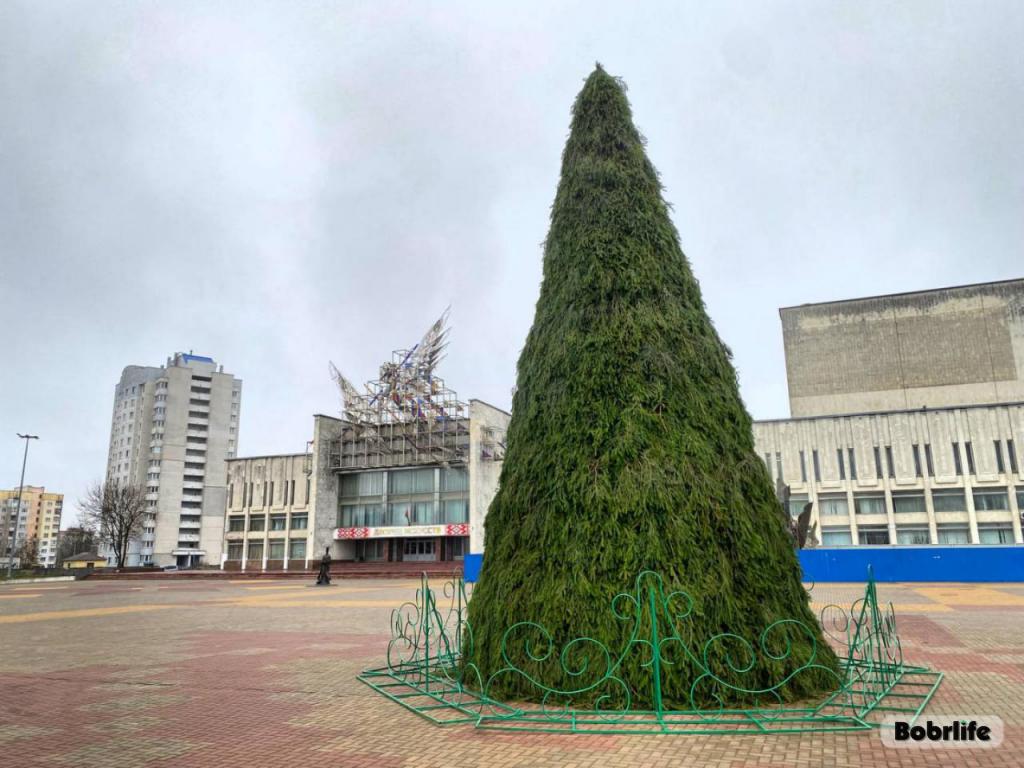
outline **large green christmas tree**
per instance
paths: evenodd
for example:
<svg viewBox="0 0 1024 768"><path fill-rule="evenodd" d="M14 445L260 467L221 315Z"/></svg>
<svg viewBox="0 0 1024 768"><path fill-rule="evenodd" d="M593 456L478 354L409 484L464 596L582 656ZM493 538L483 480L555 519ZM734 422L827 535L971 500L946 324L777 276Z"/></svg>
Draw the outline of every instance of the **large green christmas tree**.
<svg viewBox="0 0 1024 768"><path fill-rule="evenodd" d="M576 99L544 253L543 282L532 327L519 361L517 384L500 487L487 515L483 569L468 610L473 633L471 657L485 679L508 664L501 653L503 633L519 621L546 626L557 646L580 636L596 639L614 652L628 643L630 626L607 609L613 595L630 590L639 572L653 569L665 579L666 591L683 589L695 600L691 615L679 623L698 656L706 640L724 631L749 639L758 653L757 663L743 677L744 688L766 688L780 681L817 651L816 663L834 669L836 658L824 643L800 579L800 567L769 477L754 449L751 419L741 400L730 353L716 333L662 197L658 174L647 158L621 83L597 66ZM665 675L665 701L688 707L691 685L701 668L680 651ZM625 660L616 674L628 685L634 706L650 705L650 653ZM829 674L813 671L796 674L781 694L790 699L812 695L835 683ZM572 677L554 657L531 671L552 689L579 686L586 676ZM757 645L761 631L779 619L797 619L811 631L778 628L765 647L778 656L789 642L789 657L775 661ZM491 693L526 697L538 694L518 676L498 675ZM699 690L693 696L698 704L749 703L736 692ZM738 641L714 644L720 664L731 650L735 667L748 661ZM607 691L590 691L581 698L593 702Z"/></svg>

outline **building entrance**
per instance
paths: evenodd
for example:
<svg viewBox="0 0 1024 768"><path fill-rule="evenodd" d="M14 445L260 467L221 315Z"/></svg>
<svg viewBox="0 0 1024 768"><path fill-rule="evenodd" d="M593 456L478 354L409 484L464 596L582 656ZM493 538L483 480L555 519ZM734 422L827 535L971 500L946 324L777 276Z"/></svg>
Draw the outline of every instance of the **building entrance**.
<svg viewBox="0 0 1024 768"><path fill-rule="evenodd" d="M436 550L436 539L404 539L403 560L408 561L434 561L437 559Z"/></svg>

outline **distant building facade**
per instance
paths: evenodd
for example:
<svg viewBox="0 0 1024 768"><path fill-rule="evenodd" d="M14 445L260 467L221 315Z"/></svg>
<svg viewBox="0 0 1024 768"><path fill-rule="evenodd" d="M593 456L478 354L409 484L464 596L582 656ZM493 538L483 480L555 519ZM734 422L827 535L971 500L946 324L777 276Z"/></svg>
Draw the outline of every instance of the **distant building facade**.
<svg viewBox="0 0 1024 768"><path fill-rule="evenodd" d="M130 366L125 368L115 390L106 479L145 486L147 510L141 537L130 545L127 565L175 565L182 567L220 563L226 490L227 459L234 457L238 443L241 401L241 380L223 371L212 358L178 352L161 367ZM112 564L112 553L105 553Z"/></svg>
<svg viewBox="0 0 1024 768"><path fill-rule="evenodd" d="M482 552L484 517L497 488L510 414L477 399L462 403L434 372L446 344L446 316L442 316L413 348L393 352L391 361L381 365L379 378L358 389L334 369L344 403L341 418L315 415L312 438L305 453L241 458L229 461L227 499L224 515L223 568L235 570L307 569L329 551L333 560L348 561L412 562L461 561L467 552Z"/></svg>
<svg viewBox="0 0 1024 768"><path fill-rule="evenodd" d="M480 400L469 401L467 415L451 425L449 445L414 451L410 441L396 435L387 445L367 438L364 425L322 415L314 416L314 438L307 453L232 459L228 463L228 496L224 526L224 568L230 570L288 570L312 568L327 550L335 561L428 562L461 561L466 553L483 550L484 517L497 488L509 414Z"/></svg>
<svg viewBox="0 0 1024 768"><path fill-rule="evenodd" d="M0 546L0 563L6 566L8 557L15 556L16 564L22 567L38 566L52 567L56 564L58 539L62 514L63 494L47 492L45 488L25 485L21 494L21 506L18 510L19 489L0 490L0 521L6 526L4 541ZM19 562L18 553L29 543L34 545L35 561L31 563Z"/></svg>
<svg viewBox="0 0 1024 768"><path fill-rule="evenodd" d="M754 426L755 444L774 479L790 485L792 514L813 501L819 541L823 546L957 544L1022 544L1021 513L1024 509L1024 478L1020 447L1024 441L1024 279L781 309L792 419L757 421Z"/></svg>

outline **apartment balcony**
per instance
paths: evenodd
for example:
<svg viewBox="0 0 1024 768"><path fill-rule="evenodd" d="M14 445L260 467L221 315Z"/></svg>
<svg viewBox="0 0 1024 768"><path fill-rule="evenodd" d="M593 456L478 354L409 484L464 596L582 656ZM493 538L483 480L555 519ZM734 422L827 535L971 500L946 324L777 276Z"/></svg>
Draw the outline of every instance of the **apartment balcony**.
<svg viewBox="0 0 1024 768"><path fill-rule="evenodd" d="M208 431L204 430L188 429L186 431L186 437L193 437L207 439L209 435Z"/></svg>
<svg viewBox="0 0 1024 768"><path fill-rule="evenodd" d="M149 491L145 496L145 501L156 501L159 499L159 495L158 491Z"/></svg>
<svg viewBox="0 0 1024 768"><path fill-rule="evenodd" d="M151 543L151 542L155 541L155 533L143 533L140 538L141 541L145 543L147 542Z"/></svg>
<svg viewBox="0 0 1024 768"><path fill-rule="evenodd" d="M179 545L183 543L188 543L192 542L197 543L200 541L200 535L197 533L189 533L179 532L178 537L178 541Z"/></svg>
<svg viewBox="0 0 1024 768"><path fill-rule="evenodd" d="M202 413L209 414L210 410L209 405L202 405L190 404L188 411L196 413Z"/></svg>
<svg viewBox="0 0 1024 768"><path fill-rule="evenodd" d="M183 481L182 488L189 490L194 490L203 491L205 483L202 481Z"/></svg>
<svg viewBox="0 0 1024 768"><path fill-rule="evenodd" d="M192 391L189 394L190 401L191 400L203 401L208 403L211 399L211 395L209 393L205 393ZM194 406L195 404L190 403L190 406Z"/></svg>
<svg viewBox="0 0 1024 768"><path fill-rule="evenodd" d="M199 530L201 527L201 521L189 521L184 519L179 521L179 530L181 531L186 529L191 530Z"/></svg>

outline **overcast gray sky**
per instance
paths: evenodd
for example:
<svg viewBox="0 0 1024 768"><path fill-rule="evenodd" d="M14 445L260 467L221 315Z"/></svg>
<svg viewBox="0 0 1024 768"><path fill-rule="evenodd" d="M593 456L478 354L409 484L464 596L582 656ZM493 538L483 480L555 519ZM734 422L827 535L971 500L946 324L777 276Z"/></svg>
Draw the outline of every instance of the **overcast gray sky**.
<svg viewBox="0 0 1024 768"><path fill-rule="evenodd" d="M36 432L26 480L67 494L66 528L86 484L104 473L114 386L125 364L159 365L176 350L209 355L244 380L240 455L303 450L315 412L337 413L340 404L326 365L331 358L356 382L371 378L391 349L412 344L449 302L452 306L451 347L441 373L460 394L509 407L516 360L532 318L541 272L541 251L573 99L596 60L626 80L635 114L715 324L734 354L746 403L758 419L788 414L778 306L1022 276L1024 272L1024 7L1018 2L461 3L389 2L4 2L0 2L0 318L3 358L0 376L0 488L17 485L22 453L15 431Z"/></svg>

